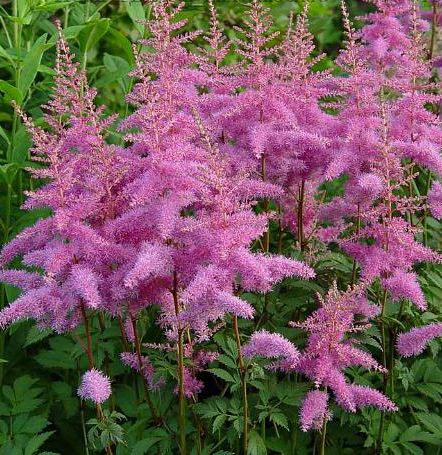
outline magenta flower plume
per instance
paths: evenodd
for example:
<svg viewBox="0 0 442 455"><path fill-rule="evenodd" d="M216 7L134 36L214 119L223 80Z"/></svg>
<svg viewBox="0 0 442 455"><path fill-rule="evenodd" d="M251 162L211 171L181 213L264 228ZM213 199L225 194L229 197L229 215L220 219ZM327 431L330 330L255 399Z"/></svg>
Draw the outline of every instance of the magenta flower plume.
<svg viewBox="0 0 442 455"><path fill-rule="evenodd" d="M397 341L397 349L399 353L405 357L415 356L421 354L425 349L428 343L435 338L442 336L442 323L433 323L426 326L413 328L408 332L400 334Z"/></svg>
<svg viewBox="0 0 442 455"><path fill-rule="evenodd" d="M434 218L442 220L442 182L435 181L432 185L431 189L428 195L428 203L430 207L431 213Z"/></svg>
<svg viewBox="0 0 442 455"><path fill-rule="evenodd" d="M265 330L261 330L252 334L248 344L243 347L243 356L251 358L249 357L259 356L267 358L281 358L281 360L272 363L267 366L267 368L274 369L279 369L287 371L293 370L296 366L298 362L300 354L296 347L288 340L278 333L271 333Z"/></svg>
<svg viewBox="0 0 442 455"><path fill-rule="evenodd" d="M100 371L96 369L91 369L84 374L80 385L77 392L80 397L84 400L90 400L98 404L101 404L109 398L111 394L111 386L109 378Z"/></svg>
<svg viewBox="0 0 442 455"><path fill-rule="evenodd" d="M347 381L344 373L345 369L352 366L360 366L370 370L385 371L370 354L356 347L356 342L350 334L367 329L367 319L377 313L362 295L362 289L350 288L345 292L340 292L334 284L325 297L319 296L321 306L303 322L297 322L291 323L292 326L302 328L309 333L307 347L301 354L296 370L305 375L318 387L322 386L334 394L337 404L347 411L354 412L359 408L370 404L385 410L394 410L394 405L385 396L373 389L372 398L365 403L360 396L360 389Z"/></svg>
<svg viewBox="0 0 442 455"><path fill-rule="evenodd" d="M382 281L383 286L391 292L392 300L407 299L414 303L421 311L425 310L427 306L424 294L417 280L417 274L410 272L404 272L398 269L392 276Z"/></svg>
<svg viewBox="0 0 442 455"><path fill-rule="evenodd" d="M366 386L356 385L352 385L351 389L355 403L358 408L369 406L373 406L383 411L393 412L398 411L399 408L390 400L384 395L380 392L372 388Z"/></svg>
<svg viewBox="0 0 442 455"><path fill-rule="evenodd" d="M300 425L302 431L307 431L311 429L320 430L324 424L324 420L331 420L331 414L328 410L328 395L326 392L318 390L312 390L307 393L302 403L300 410Z"/></svg>

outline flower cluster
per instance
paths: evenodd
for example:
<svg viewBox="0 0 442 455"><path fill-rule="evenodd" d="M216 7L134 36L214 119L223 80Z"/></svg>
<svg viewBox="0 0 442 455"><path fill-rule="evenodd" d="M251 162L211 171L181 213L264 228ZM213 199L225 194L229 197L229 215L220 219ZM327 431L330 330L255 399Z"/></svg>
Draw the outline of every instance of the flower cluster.
<svg viewBox="0 0 442 455"><path fill-rule="evenodd" d="M334 285L324 298L319 295L320 308L314 312L303 322L292 322L290 326L301 328L309 333L306 349L300 353L291 343L280 335L263 332L253 334L248 345L244 347L244 353L248 356L256 355L269 358L282 357L282 363L276 366L282 367L287 371L297 371L309 378L314 383L315 389L306 396L300 411L300 419L301 427L304 431L322 426L324 419L331 419L331 413L328 408L329 391L333 392L336 402L347 411L354 412L359 408L366 406L375 406L382 410L393 411L397 409L395 405L381 393L372 388L348 383L344 373L346 368L360 366L370 370L383 372L384 368L367 352L356 347L357 340L352 338L352 334L366 329L369 319L378 313L379 309L376 305L371 305L363 295L361 289L351 288L342 293ZM324 390L318 390L321 386Z"/></svg>
<svg viewBox="0 0 442 455"><path fill-rule="evenodd" d="M95 369L91 369L84 373L81 383L78 389L78 395L83 399L90 400L98 404L101 404L109 398L111 394L111 386L109 378L100 371Z"/></svg>

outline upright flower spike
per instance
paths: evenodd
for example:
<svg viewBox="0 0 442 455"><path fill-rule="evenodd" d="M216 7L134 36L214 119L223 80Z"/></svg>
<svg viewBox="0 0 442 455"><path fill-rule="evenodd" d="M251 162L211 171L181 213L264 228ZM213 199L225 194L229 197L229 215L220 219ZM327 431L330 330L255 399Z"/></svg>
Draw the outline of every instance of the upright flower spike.
<svg viewBox="0 0 442 455"><path fill-rule="evenodd" d="M318 389L322 387L333 394L338 405L347 411L354 412L359 408L366 406L374 406L382 410L389 411L397 410L395 404L377 390L349 383L344 374L346 368L353 366L360 366L369 370L384 371L383 367L367 352L356 347L357 342L350 334L364 330L368 327L368 321L380 310L374 305L370 305L363 295L362 289L350 288L345 292L339 292L335 284L325 297L318 296L321 306L303 322L291 322L292 327L302 328L308 332L307 347L301 353L286 339L279 334L271 334L264 330L254 333L249 342L242 350L246 357L260 356L268 358L282 358L269 366L273 368L281 369L288 372L295 371L302 373L312 381L317 389L308 393L300 410L301 428L304 432L312 428L316 429L322 426L324 419L328 420L332 417L328 409L329 394Z"/></svg>
<svg viewBox="0 0 442 455"><path fill-rule="evenodd" d="M414 2L391 2L378 0L374 2L379 10L364 17L365 24L357 34L352 28L344 7L344 15L347 32L347 43L337 62L350 77L336 79L336 83L343 96L344 102L339 113L341 143L339 157L330 165L329 174L349 173L350 177L346 183L344 196L333 201L322 210L322 216L338 226L352 225L338 241L344 250L361 265L361 282L366 286L378 279L393 300L408 299L420 310L426 309L425 297L413 269L416 264L424 261L437 262L441 260L440 255L419 243L415 237L419 230L414 221L427 211L424 198L414 195L411 182L416 177L417 164L439 174L442 170L442 160L438 151L442 147L441 136L442 132L440 118L426 107L439 99L431 93L435 85L431 82L431 65L427 62Z"/></svg>
<svg viewBox="0 0 442 455"><path fill-rule="evenodd" d="M19 282L24 272L10 270L5 277L8 281L23 285L24 295L0 312L0 317L3 326L23 317L33 317L44 327L50 327L59 332L70 330L79 323L81 302L94 309L102 308L105 302L110 307L116 303L103 297L108 287L104 283L113 273L113 265L123 262L128 252L116 244L104 231L105 224L119 215L122 208L121 188L128 164L123 151L117 147L108 145L105 140L105 131L115 117L102 118L102 109L94 105L95 90L89 88L85 74L76 63L60 30L57 46L55 91L46 107L45 118L47 129L35 127L30 119L22 113L23 120L33 139L32 158L46 166L30 169L34 177L50 181L29 194L24 207L28 209L43 207L51 209L51 216L26 229L1 250L0 261L4 267L17 256L21 256L23 265L41 270L41 280L29 279L27 283Z"/></svg>
<svg viewBox="0 0 442 455"><path fill-rule="evenodd" d="M314 48L312 35L308 32L307 9L297 18L296 27L287 36L281 45L274 45L277 34L271 32L272 18L259 1L253 1L242 33L246 39L237 41L237 52L242 58L242 64L231 76L223 78L223 85L209 86L209 93L202 97L201 110L204 121L214 133L222 139L221 150L232 157L237 168L260 174L263 180L279 186L283 190L272 198L281 208L281 224L296 233L302 233L302 248L308 239L315 237L318 205L315 201L315 195L319 186L324 179L324 172L331 155L329 131L334 119L319 108L319 98L329 93L326 82L329 75L325 73L314 73L311 68L319 60L310 56ZM268 206L268 199L263 204Z"/></svg>
<svg viewBox="0 0 442 455"><path fill-rule="evenodd" d="M313 269L298 261L274 255L252 253L249 246L266 231L269 214L256 214L253 209L258 198L276 198L281 192L281 187L256 177L255 170L237 158L226 134L222 133L223 126L215 121L218 114L213 108L218 102L230 111L235 109L231 92L238 80L235 75L219 68L225 49L212 11L212 35L209 40L212 50L202 56L191 55L181 44L190 37L180 35L174 17L172 3L163 2L154 10L155 22L149 24L153 35L146 44L154 50L137 55L137 65L133 74L139 79L128 98L135 106L135 111L123 121L122 128L129 131L125 137L131 144L127 150L133 160L133 168L124 190L131 207L120 218L108 224L108 236L117 240L133 251L132 258L116 270L113 290L125 303L133 316L149 305L158 303L160 310L159 323L172 344L176 343L179 348L178 364L182 366L181 352L189 359L189 346L209 339L228 314L251 319L254 308L238 294L238 289L251 291L268 292L276 282L287 276L314 277ZM197 369L194 361L192 367L179 368L179 395L196 395L203 386L194 374ZM213 47L217 47L221 52L213 54Z"/></svg>

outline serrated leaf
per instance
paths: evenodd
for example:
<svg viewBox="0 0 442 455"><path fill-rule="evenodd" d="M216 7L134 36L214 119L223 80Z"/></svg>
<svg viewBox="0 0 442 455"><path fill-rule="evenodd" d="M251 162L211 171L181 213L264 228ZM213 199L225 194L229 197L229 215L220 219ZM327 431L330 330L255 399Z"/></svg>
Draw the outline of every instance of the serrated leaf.
<svg viewBox="0 0 442 455"><path fill-rule="evenodd" d="M28 419L24 428L23 427L23 432L28 433L35 434L41 432L45 427L49 425L49 422L44 415L39 415L37 416L32 416Z"/></svg>
<svg viewBox="0 0 442 455"><path fill-rule="evenodd" d="M51 435L55 433L55 431L50 431L48 432L42 433L31 438L31 440L26 444L24 455L31 455L35 454L38 450L46 441Z"/></svg>
<svg viewBox="0 0 442 455"><path fill-rule="evenodd" d="M27 334L25 344L22 346L25 348L42 340L46 338L51 335L53 331L49 329L43 330L34 325L30 329Z"/></svg>
<svg viewBox="0 0 442 455"><path fill-rule="evenodd" d="M423 431L419 425L413 425L400 434L399 440L401 443L406 442L420 441L421 442L435 443L435 440L433 436L427 432Z"/></svg>
<svg viewBox="0 0 442 455"><path fill-rule="evenodd" d="M220 429L224 424L227 418L227 415L223 414L219 414L221 415L216 416L213 422L212 427L212 433L214 433Z"/></svg>
<svg viewBox="0 0 442 455"><path fill-rule="evenodd" d="M207 371L222 379L227 382L236 382L234 378L230 373L225 370L224 370L217 368L211 368L207 370Z"/></svg>
<svg viewBox="0 0 442 455"><path fill-rule="evenodd" d="M425 413L417 413L416 415L419 421L429 430L436 435L442 438L442 417L436 414L432 413L431 414Z"/></svg>
<svg viewBox="0 0 442 455"><path fill-rule="evenodd" d="M149 436L140 441L136 443L132 450L131 455L142 455L147 454L149 449L159 442L170 437L166 431L159 428L154 428L156 429L149 430Z"/></svg>
<svg viewBox="0 0 442 455"><path fill-rule="evenodd" d="M267 451L265 443L261 436L257 432L252 430L249 434L248 447L247 454L250 455L266 455Z"/></svg>
<svg viewBox="0 0 442 455"><path fill-rule="evenodd" d="M237 368L237 365L235 360L231 357L225 354L220 354L217 359L217 361L225 365L230 368L235 369Z"/></svg>
<svg viewBox="0 0 442 455"><path fill-rule="evenodd" d="M423 455L424 453L422 449L416 445L410 442L401 442L401 445L407 449L408 453L410 453L414 455Z"/></svg>
<svg viewBox="0 0 442 455"><path fill-rule="evenodd" d="M269 420L273 423L288 430L289 430L289 425L287 417L281 412L271 412L269 416Z"/></svg>

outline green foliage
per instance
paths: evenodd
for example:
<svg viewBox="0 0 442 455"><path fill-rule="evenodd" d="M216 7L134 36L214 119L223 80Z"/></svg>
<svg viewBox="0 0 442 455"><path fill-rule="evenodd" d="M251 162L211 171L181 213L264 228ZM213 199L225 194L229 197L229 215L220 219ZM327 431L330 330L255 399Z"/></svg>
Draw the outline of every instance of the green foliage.
<svg viewBox="0 0 442 455"><path fill-rule="evenodd" d="M38 380L26 375L20 377L15 380L12 386L4 385L1 390L0 413L0 454L3 455L32 455L37 453L40 448L56 431L44 431L50 424L47 417L47 405L42 395L44 389L39 387L34 387Z"/></svg>

